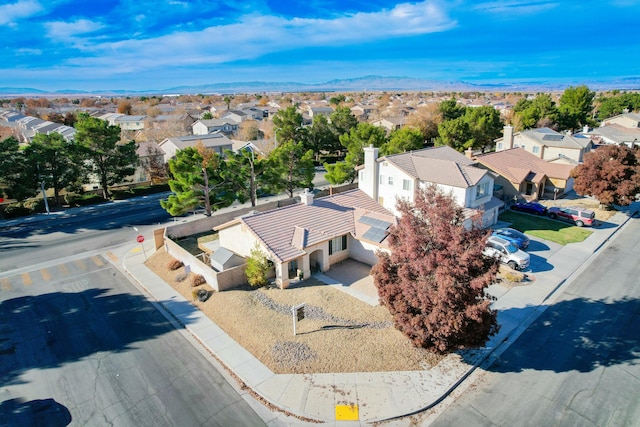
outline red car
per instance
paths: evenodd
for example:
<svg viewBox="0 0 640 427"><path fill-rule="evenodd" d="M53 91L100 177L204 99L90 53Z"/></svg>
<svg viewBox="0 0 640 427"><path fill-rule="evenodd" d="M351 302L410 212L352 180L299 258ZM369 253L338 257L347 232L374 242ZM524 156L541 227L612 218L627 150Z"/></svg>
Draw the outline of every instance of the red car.
<svg viewBox="0 0 640 427"><path fill-rule="evenodd" d="M595 213L592 211L584 208L576 207L550 207L547 212L550 219L558 219L573 223L574 224L579 227L586 226L591 226L595 224Z"/></svg>

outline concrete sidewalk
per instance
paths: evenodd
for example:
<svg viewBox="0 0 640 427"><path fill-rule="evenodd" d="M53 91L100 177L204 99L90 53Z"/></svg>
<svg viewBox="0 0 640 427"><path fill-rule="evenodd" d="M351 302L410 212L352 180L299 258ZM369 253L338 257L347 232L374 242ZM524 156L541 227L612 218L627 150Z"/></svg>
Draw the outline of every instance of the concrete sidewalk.
<svg viewBox="0 0 640 427"><path fill-rule="evenodd" d="M401 417L420 412L435 405L487 358L503 351L511 343L552 303L559 290L568 285L587 263L630 218L626 212L618 212L604 225L593 229L593 234L581 243L554 248L547 259L544 271L534 272L535 281L525 286L517 286L507 290L494 285L489 291L498 298L493 307L499 310L498 319L501 326L500 332L490 340L484 348L465 353L465 360L458 354L450 355L435 367L421 371L287 375L275 374L227 335L216 325L143 264L145 259L138 245L123 260L124 269L160 304L247 387L282 414L268 421L270 425L310 425L320 422L329 425L351 426L368 425L376 421L394 420L384 425L408 425L410 420ZM147 245L147 253L151 253L152 247Z"/></svg>

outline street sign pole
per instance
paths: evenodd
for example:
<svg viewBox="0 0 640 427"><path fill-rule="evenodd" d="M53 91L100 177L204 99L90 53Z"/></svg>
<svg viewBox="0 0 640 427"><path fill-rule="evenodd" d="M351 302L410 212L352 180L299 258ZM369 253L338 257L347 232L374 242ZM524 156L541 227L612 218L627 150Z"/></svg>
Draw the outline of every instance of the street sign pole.
<svg viewBox="0 0 640 427"><path fill-rule="evenodd" d="M145 258L145 260L149 260L148 259L145 248L143 243L144 241L145 240L143 235L142 234L138 234L136 238L136 241L141 245ZM137 227L133 227L136 232L138 232L139 231Z"/></svg>

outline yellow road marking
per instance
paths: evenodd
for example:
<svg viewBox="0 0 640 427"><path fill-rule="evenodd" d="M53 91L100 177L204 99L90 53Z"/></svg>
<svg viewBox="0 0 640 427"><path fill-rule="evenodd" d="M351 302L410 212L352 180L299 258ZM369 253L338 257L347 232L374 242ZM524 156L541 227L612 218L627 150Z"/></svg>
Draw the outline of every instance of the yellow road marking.
<svg viewBox="0 0 640 427"><path fill-rule="evenodd" d="M104 264L104 263L100 257L96 255L95 255L91 257L91 258L96 265L99 266L103 266Z"/></svg>
<svg viewBox="0 0 640 427"><path fill-rule="evenodd" d="M59 264L58 267L62 274L66 276L67 274L68 276L69 272L68 267L64 264Z"/></svg>
<svg viewBox="0 0 640 427"><path fill-rule="evenodd" d="M118 257L110 251L109 252L108 250L107 255L112 261L116 262L118 261Z"/></svg>
<svg viewBox="0 0 640 427"><path fill-rule="evenodd" d="M129 252L136 253L141 251L141 248L140 247L136 247L134 248Z"/></svg>
<svg viewBox="0 0 640 427"><path fill-rule="evenodd" d="M80 269L85 270L86 270L86 267L84 263L80 258L79 260L75 260L74 262Z"/></svg>
<svg viewBox="0 0 640 427"><path fill-rule="evenodd" d="M336 405L335 409L336 415L336 421L355 421L359 420L359 414L358 405Z"/></svg>
<svg viewBox="0 0 640 427"><path fill-rule="evenodd" d="M33 284L32 279L29 273L22 273L21 275L23 283L25 286L29 286Z"/></svg>
<svg viewBox="0 0 640 427"><path fill-rule="evenodd" d="M47 281L51 280L52 277L50 273L46 268L39 269L42 276L43 280Z"/></svg>
<svg viewBox="0 0 640 427"><path fill-rule="evenodd" d="M0 283L3 290L7 291L12 289L12 287L11 283L8 278L2 278L1 280L0 278Z"/></svg>

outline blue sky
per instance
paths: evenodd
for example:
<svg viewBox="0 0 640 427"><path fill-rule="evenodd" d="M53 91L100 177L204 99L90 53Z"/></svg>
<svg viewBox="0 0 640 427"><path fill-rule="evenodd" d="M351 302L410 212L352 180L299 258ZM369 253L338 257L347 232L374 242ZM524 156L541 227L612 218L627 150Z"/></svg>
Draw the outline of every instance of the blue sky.
<svg viewBox="0 0 640 427"><path fill-rule="evenodd" d="M148 90L213 83L252 81L290 81L310 83L369 75L393 76L479 83L538 82L575 84L640 76L640 0L473 1L469 0L408 2L373 0L309 0L303 1L237 0L2 0L0 10L0 87L31 87L46 90L74 89L83 90Z"/></svg>

